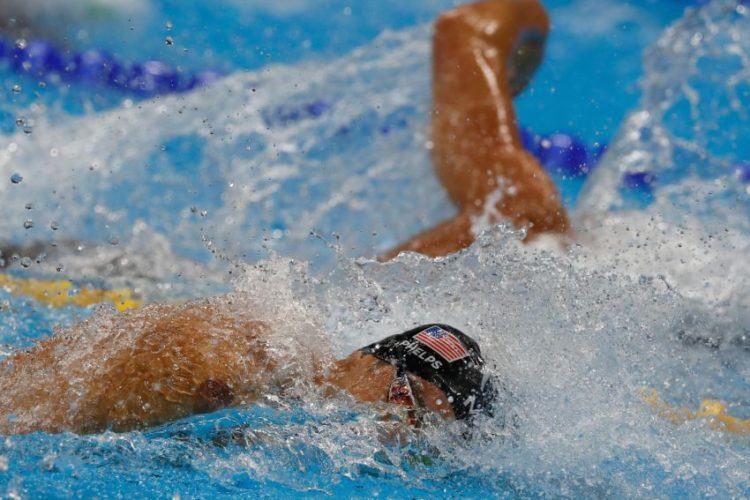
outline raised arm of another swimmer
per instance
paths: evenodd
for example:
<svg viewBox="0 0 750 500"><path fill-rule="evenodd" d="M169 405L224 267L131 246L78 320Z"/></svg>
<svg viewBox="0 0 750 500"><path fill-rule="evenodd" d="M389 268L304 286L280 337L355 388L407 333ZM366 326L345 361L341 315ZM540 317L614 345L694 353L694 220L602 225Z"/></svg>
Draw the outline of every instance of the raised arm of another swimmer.
<svg viewBox="0 0 750 500"><path fill-rule="evenodd" d="M383 258L391 258L403 251L413 251L432 256L441 256L469 246L475 239L473 222L484 214L494 223L504 218L518 227L527 227L529 238L544 232L565 233L569 227L567 216L553 182L539 164L522 146L511 98L523 90L541 60L549 23L545 10L537 0L491 0L462 6L443 14L436 23L433 45L433 102L432 125L433 160L437 174L459 211L457 216L417 236L386 254Z"/></svg>

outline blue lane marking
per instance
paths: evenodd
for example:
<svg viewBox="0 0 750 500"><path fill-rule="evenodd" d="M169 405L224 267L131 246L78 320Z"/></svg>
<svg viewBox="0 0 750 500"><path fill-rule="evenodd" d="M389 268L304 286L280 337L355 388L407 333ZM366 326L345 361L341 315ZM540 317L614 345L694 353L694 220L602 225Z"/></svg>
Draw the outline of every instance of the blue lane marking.
<svg viewBox="0 0 750 500"><path fill-rule="evenodd" d="M56 75L67 82L82 82L110 87L116 90L145 97L184 92L212 83L222 76L215 71L202 71L195 74L178 70L163 62L154 60L144 62L127 63L119 60L105 51L91 50L79 53L69 53L47 41L36 39L27 41L21 40L12 40L0 37L0 62L5 61L17 73L43 79Z"/></svg>

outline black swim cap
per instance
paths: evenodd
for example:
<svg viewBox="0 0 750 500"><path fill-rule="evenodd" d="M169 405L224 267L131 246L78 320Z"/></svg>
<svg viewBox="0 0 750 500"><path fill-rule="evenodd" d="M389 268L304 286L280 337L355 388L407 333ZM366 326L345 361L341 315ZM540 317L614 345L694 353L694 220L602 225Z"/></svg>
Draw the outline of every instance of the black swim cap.
<svg viewBox="0 0 750 500"><path fill-rule="evenodd" d="M391 336L361 349L362 352L373 355L381 360L397 366L436 385L446 394L457 419L468 419L477 414L482 413L492 415L493 402L497 396L496 389L489 374L484 368L484 362L478 345L472 338L455 328L442 324L427 324L403 333Z"/></svg>

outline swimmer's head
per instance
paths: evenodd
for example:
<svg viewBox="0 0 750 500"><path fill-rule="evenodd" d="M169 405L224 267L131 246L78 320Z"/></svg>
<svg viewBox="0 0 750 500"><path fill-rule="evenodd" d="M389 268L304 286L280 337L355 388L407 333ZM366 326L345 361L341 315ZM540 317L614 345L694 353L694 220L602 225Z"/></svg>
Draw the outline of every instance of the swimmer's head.
<svg viewBox="0 0 750 500"><path fill-rule="evenodd" d="M407 380L404 375L413 375L434 385L444 393L455 417L461 420L469 420L476 415L481 414L492 415L493 404L497 394L491 375L487 372L478 344L467 335L455 328L442 324L427 324L400 334L391 336L361 349L363 353L368 354L396 367L396 378ZM393 380L403 386L406 382ZM409 395L398 392L408 400ZM390 399L393 384L388 394Z"/></svg>

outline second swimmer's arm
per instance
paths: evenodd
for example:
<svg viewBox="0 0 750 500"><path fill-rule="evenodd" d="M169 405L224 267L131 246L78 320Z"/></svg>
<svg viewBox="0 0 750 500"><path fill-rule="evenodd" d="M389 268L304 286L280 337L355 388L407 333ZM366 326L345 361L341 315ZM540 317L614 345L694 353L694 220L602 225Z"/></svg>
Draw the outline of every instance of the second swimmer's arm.
<svg viewBox="0 0 750 500"><path fill-rule="evenodd" d="M433 228L417 235L405 243L398 246L379 257L380 262L393 259L402 252L416 252L431 257L437 257L447 255L458 251L469 246L474 240L471 217L467 212L439 224Z"/></svg>
<svg viewBox="0 0 750 500"><path fill-rule="evenodd" d="M566 233L569 227L567 216L554 183L533 157L522 148L511 98L524 87L539 61L549 24L546 13L538 0L491 0L463 5L442 15L437 21L433 46L433 105L432 124L433 160L437 175L459 210L459 216L419 235L385 255L390 258L400 251L410 250L433 256L443 255L469 246L474 240L470 222L472 216L484 217L492 224L504 219L527 229L529 238L544 232Z"/></svg>
<svg viewBox="0 0 750 500"><path fill-rule="evenodd" d="M527 229L527 241L541 234L548 233L565 234L569 229L568 219L554 184L543 171L538 177L535 172L542 169L529 153L519 150L506 153L495 152L496 161L504 167L503 171L508 177L510 189L497 186L495 195L486 197L493 203L489 204L484 200L477 206L463 209L457 216L415 236L379 257L382 262L396 257L399 253L410 251L433 257L445 256L470 246L476 237L473 225L473 218L483 218L492 224L500 222L496 217L487 213L500 213L518 227ZM530 182L525 182L523 178L528 178Z"/></svg>

